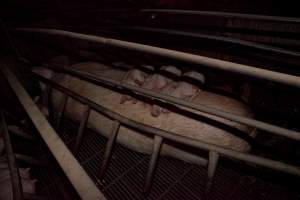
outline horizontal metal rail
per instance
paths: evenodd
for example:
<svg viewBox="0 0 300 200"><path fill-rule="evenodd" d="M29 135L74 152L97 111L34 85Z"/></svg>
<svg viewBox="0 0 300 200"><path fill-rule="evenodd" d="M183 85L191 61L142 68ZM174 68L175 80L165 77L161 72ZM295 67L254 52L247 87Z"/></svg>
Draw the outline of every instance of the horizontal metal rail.
<svg viewBox="0 0 300 200"><path fill-rule="evenodd" d="M1 70L8 82L12 90L13 90L21 104L32 121L34 125L49 148L52 153L79 195L82 199L86 199L90 200L95 199L106 199L104 196L96 186L91 179L80 165L54 130L49 124L46 119L35 104L21 84L15 75L8 69L3 62L0 67Z"/></svg>
<svg viewBox="0 0 300 200"><path fill-rule="evenodd" d="M257 42L255 42L244 40L233 38L221 36L216 36L200 33L195 33L184 31L167 29L153 28L135 26L131 27L125 27L120 27L120 29L124 29L141 31L157 33L170 35L174 35L181 36L197 38L210 40L227 43L233 44L260 50L276 53L284 55L296 57L300 57L300 52L293 51L268 45L261 44Z"/></svg>
<svg viewBox="0 0 300 200"><path fill-rule="evenodd" d="M97 84L103 84L107 86L110 86L123 89L127 89L144 96L173 104L183 106L189 108L209 114L247 125L259 129L275 134L282 136L299 141L300 141L300 133L296 131L291 130L253 119L241 116L217 109L208 106L189 102L167 95L163 94L150 90L123 83L108 78L96 76L90 73L79 70L73 69L67 67L55 65L44 65L53 70L60 70L67 73L71 74L82 79L84 79ZM201 115L200 113L197 114Z"/></svg>
<svg viewBox="0 0 300 200"><path fill-rule="evenodd" d="M300 18L289 17L275 16L266 15L246 14L238 13L226 12L208 11L190 10L186 10L166 9L141 9L140 12L145 13L157 13L170 14L189 15L210 16L225 18L237 18L253 20L271 21L275 22L296 23L300 23Z"/></svg>
<svg viewBox="0 0 300 200"><path fill-rule="evenodd" d="M239 74L250 77L262 79L270 81L295 87L300 88L300 78L297 76L290 75L273 71L235 63L207 57L163 48L131 42L97 36L84 34L61 30L53 29L22 28L17 28L16 31L25 32L37 33L50 35L61 36L71 38L78 39L95 42L107 46L111 46L126 49L147 53L168 58L181 61L187 62L212 68Z"/></svg>
<svg viewBox="0 0 300 200"><path fill-rule="evenodd" d="M102 114L127 126L147 133L152 134L187 145L197 148L216 152L223 156L228 157L255 164L269 168L288 173L295 175L300 176L300 167L294 166L262 157L239 152L232 150L219 146L196 140L183 136L178 135L141 123L135 121L122 116L104 107L61 85L53 81L39 75L35 73L39 79L47 84L49 84L55 89L69 96L82 103L90 106L94 110ZM203 159L203 164L207 165L207 160Z"/></svg>

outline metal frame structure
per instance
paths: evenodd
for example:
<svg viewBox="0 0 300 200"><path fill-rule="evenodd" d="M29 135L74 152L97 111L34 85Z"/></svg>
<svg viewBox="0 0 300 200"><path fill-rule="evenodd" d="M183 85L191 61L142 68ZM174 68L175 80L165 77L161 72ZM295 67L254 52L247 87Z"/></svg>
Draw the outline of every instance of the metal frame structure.
<svg viewBox="0 0 300 200"><path fill-rule="evenodd" d="M171 140L197 148L206 150L210 152L209 160L203 159L203 165L208 167L208 177L210 183L214 174L219 156L222 155L226 157L232 158L252 163L273 169L289 173L295 175L300 176L300 167L289 165L284 163L261 157L239 152L215 145L199 141L194 140L183 136L176 135L172 133L143 124L133 121L103 107L63 86L41 76L37 74L35 75L39 77L39 79L47 84L51 85L51 87L58 90L66 95L75 99L83 104L88 106L92 109L106 116L115 121L114 129L112 131L106 146L105 154L101 169L100 170L100 174L102 177L105 170L106 170L115 140L119 124L120 123L138 130L153 134L157 137L165 138ZM149 164L149 169L147 175L144 191L149 193L149 187L150 187L153 174L155 168L159 150L162 141L158 138L154 140L153 153L152 151L151 160ZM82 119L81 123L86 120L87 116ZM81 143L80 141L76 141L77 144ZM64 108L58 112L63 112ZM88 79L92 82L94 80ZM77 139L82 137L77 137ZM208 186L210 185L208 182Z"/></svg>
<svg viewBox="0 0 300 200"><path fill-rule="evenodd" d="M96 186L71 153L66 146L59 137L54 130L49 124L46 119L35 104L29 95L23 87L17 78L7 67L2 65L1 70L8 82L11 88L14 92L19 100L21 104L32 121L34 125L51 151L65 173L76 190L81 198L90 200L91 199L101 199L105 200L105 197Z"/></svg>
<svg viewBox="0 0 300 200"><path fill-rule="evenodd" d="M92 42L98 43L103 45L106 47L112 46L113 47L130 50L136 51L144 53L148 53L152 55L160 56L171 59L185 62L194 64L199 66L202 66L218 70L221 70L238 74L248 77L257 78L266 80L295 87L300 88L300 81L299 77L259 68L252 66L245 65L221 60L203 56L168 49L126 41L103 37L72 32L68 31L53 29L26 28L25 28L18 28L13 30L24 33L26 32L40 34L51 35L70 38L73 39L79 39Z"/></svg>
<svg viewBox="0 0 300 200"><path fill-rule="evenodd" d="M140 12L145 13L157 13L166 14L187 15L192 15L207 16L211 16L225 18L236 18L253 20L270 21L274 22L291 23L300 23L300 18L287 17L275 16L262 15L250 14L235 13L229 12L208 11L192 10L186 10L166 9L141 9Z"/></svg>
<svg viewBox="0 0 300 200"><path fill-rule="evenodd" d="M12 185L13 199L16 200L21 200L25 197L23 197L23 193L22 184L21 184L19 171L16 165L16 159L13 150L11 142L10 136L6 122L3 112L1 112L1 123L3 131L2 130L5 146L5 148L7 156L8 164L10 171Z"/></svg>
<svg viewBox="0 0 300 200"><path fill-rule="evenodd" d="M263 51L275 53L287 56L291 56L296 58L300 58L300 52L294 51L272 46L270 45L261 44L257 42L250 41L222 36L215 36L207 34L201 33L196 33L185 31L169 29L156 28L152 28L139 26L128 27L126 26L120 26L120 28L118 26L117 29L122 29L133 31L142 31L146 32L163 34L170 35L189 37L193 38L209 40L223 43L228 44L238 45L242 47L246 47L259 50L263 50Z"/></svg>
<svg viewBox="0 0 300 200"><path fill-rule="evenodd" d="M5 149L8 165L10 171L10 175L12 186L12 191L13 199L16 200L31 199L42 200L46 199L44 196L27 194L28 193L23 193L22 185L21 183L19 171L16 163L17 161L21 161L30 164L38 166L45 166L46 164L30 156L19 154L14 153L12 146L11 137L10 135L12 134L19 137L24 139L27 140L35 141L36 139L35 137L24 132L19 128L16 126L7 125L6 119L7 115L11 117L11 115L10 114L6 112L1 110L0 113L1 121L0 125L1 129L1 136L3 136Z"/></svg>
<svg viewBox="0 0 300 200"><path fill-rule="evenodd" d="M145 183L144 192L148 193L151 187L154 173L159 155L161 145L164 138L201 149L209 151L209 160L203 159L203 165L208 167L208 180L207 187L211 185L213 176L218 162L219 156L223 156L240 160L277 170L300 176L300 167L295 166L254 155L239 152L215 145L181 136L143 124L131 120L101 106L61 85L43 77L39 76L39 79L47 84L51 87L64 93L64 97L61 103L57 125L59 126L66 104L68 98L71 97L86 105L85 113L80 124L74 149L75 155L80 147L84 128L91 109L92 109L114 120L114 125L107 143L103 162L100 171L100 175L102 178L109 163L120 125L122 124L154 135L154 144ZM237 73L253 77L260 78L300 88L300 81L299 77L294 76L244 65L237 64L210 58L161 48L129 42L94 36L58 30L42 29L16 29L19 31L31 32L62 36L96 42L106 45L139 51L167 57L188 62L205 65L209 67ZM47 65L46 67L64 72L94 83L121 89L125 89L135 93L146 97L173 104L182 108L189 108L244 124L298 141L300 140L300 133L256 120L239 116L201 105L197 105L176 98L115 81L110 79L97 77L91 74L57 65L53 66ZM6 75L13 76L7 69L3 71ZM43 138L47 141L49 136Z"/></svg>

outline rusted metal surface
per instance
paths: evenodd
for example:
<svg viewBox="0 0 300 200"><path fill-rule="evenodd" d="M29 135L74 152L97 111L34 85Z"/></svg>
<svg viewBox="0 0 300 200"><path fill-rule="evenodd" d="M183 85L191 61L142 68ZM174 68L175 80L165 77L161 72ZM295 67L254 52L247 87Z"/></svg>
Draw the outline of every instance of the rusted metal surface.
<svg viewBox="0 0 300 200"><path fill-rule="evenodd" d="M1 125L3 128L2 134L4 141L6 154L7 154L8 165L10 170L10 174L12 186L12 190L13 198L15 200L22 200L23 198L23 192L22 185L20 180L20 176L16 163L16 161L12 146L10 136L5 119L4 115L1 111Z"/></svg>
<svg viewBox="0 0 300 200"><path fill-rule="evenodd" d="M1 66L1 70L8 82L14 92L27 113L30 117L33 123L54 156L70 181L82 199L106 199L105 197L96 186L80 165L76 160L68 149L47 121L18 80L12 72L5 66Z"/></svg>
<svg viewBox="0 0 300 200"><path fill-rule="evenodd" d="M268 70L262 69L252 66L245 65L221 60L198 55L167 49L153 46L119 40L97 36L84 34L61 30L53 29L24 28L17 28L16 31L44 34L67 37L67 38L80 39L93 42L99 43L109 47L110 46L147 53L164 57L185 62L191 63L211 68L230 72L250 77L262 79L295 87L300 88L300 78L296 76L281 73Z"/></svg>
<svg viewBox="0 0 300 200"><path fill-rule="evenodd" d="M240 160L255 164L280 171L292 174L300 177L300 167L293 166L282 162L276 161L258 156L253 155L239 152L231 150L215 145L207 143L201 141L197 141L186 137L173 134L163 130L148 126L144 124L138 123L134 121L124 117L101 106L86 98L72 91L67 88L56 83L50 80L36 74L43 82L50 83L52 87L66 94L84 104L88 104L95 110L99 112L128 126L148 133L153 134L184 144L201 149L209 151L213 151L218 153L223 156ZM203 165L207 165L207 160L203 159Z"/></svg>

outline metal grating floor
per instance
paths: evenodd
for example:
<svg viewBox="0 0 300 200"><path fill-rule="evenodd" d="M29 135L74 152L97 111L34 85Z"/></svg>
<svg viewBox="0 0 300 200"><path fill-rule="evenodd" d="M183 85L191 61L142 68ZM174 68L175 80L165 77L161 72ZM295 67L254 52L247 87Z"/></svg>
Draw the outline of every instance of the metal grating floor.
<svg viewBox="0 0 300 200"><path fill-rule="evenodd" d="M150 157L146 155L129 150L117 144L115 147L113 155L107 171L105 175L104 180L100 181L97 176L100 166L105 146L107 140L100 135L89 130L86 130L84 140L77 157L78 160L96 184L106 195L110 199L212 199L262 199L266 200L285 199L300 199L300 192L297 188L300 180L291 178L292 183L288 183L286 179L281 182L280 181L267 180L258 177L252 173L246 173L238 168L246 166L244 164L234 163L234 168L228 167L226 163L224 165L222 158L218 167L214 181L213 187L209 193L205 194L205 185L206 169L203 167L187 163L168 157L161 157L156 171L153 185L149 196L144 196L142 192L145 177ZM74 139L77 128L73 123L68 122L64 122L63 127L59 134L69 148L74 144ZM57 189L56 182L60 179L54 179L49 185L45 186L44 192L50 193ZM53 199L61 199L58 197L53 197ZM254 167L247 167L252 169Z"/></svg>

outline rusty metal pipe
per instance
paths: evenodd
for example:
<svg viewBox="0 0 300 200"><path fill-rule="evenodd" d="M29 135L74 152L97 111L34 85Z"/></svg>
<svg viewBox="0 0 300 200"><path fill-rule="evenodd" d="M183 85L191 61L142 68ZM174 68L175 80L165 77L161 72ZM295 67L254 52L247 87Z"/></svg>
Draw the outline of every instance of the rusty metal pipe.
<svg viewBox="0 0 300 200"><path fill-rule="evenodd" d="M65 37L84 40L98 43L102 44L106 46L111 46L131 50L147 53L168 58L178 60L195 64L200 65L211 68L230 72L250 77L262 79L299 88L300 88L300 78L296 76L281 73L269 70L262 69L251 66L235 63L207 57L163 48L131 42L97 36L84 34L61 30L53 29L22 28L18 28L13 30L24 32L38 33Z"/></svg>
<svg viewBox="0 0 300 200"><path fill-rule="evenodd" d="M168 139L197 148L203 149L209 151L213 151L218 153L223 156L236 159L247 162L252 163L269 168L295 175L300 177L300 167L298 167L287 164L258 156L252 155L245 153L239 152L222 147L204 142L196 140L186 137L178 135L156 128L140 123L138 123L130 119L124 117L96 103L78 94L63 86L56 83L37 74L36 74L41 80L50 84L56 89L66 94L82 103L90 105L93 109L111 118L119 121L119 122L128 126L148 133L157 135L162 137ZM203 159L203 165L207 166L207 160Z"/></svg>

